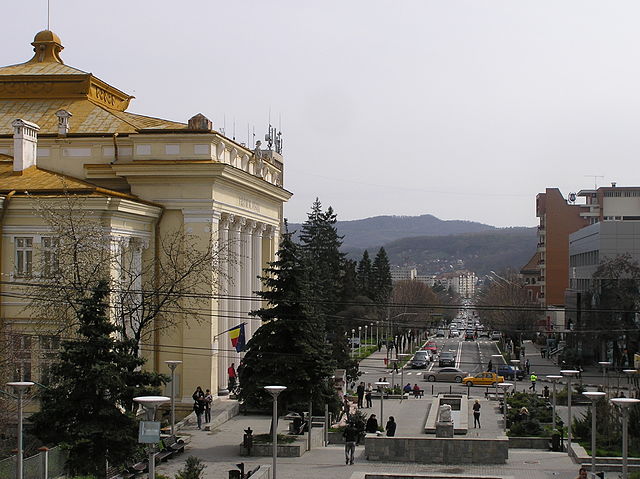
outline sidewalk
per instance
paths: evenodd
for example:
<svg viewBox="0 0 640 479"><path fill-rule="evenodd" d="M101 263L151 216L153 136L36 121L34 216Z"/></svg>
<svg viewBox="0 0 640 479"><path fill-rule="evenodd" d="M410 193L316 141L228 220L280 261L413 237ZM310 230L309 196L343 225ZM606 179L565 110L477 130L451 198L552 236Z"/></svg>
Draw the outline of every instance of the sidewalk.
<svg viewBox="0 0 640 479"><path fill-rule="evenodd" d="M282 479L316 478L331 479L348 479L359 473L376 473L448 475L454 474L480 476L512 476L521 479L571 479L577 475L577 467L566 454L532 450L509 450L509 461L503 465L452 465L368 462L364 456L364 446L357 446L356 465L344 466L344 446L332 445L312 449L299 458L278 458L278 477ZM211 431L199 430L190 424L179 433L190 435L191 439L184 454L157 466L157 472L172 478L179 469L183 468L186 458L193 455L202 459L207 466L203 474L206 479L227 479L229 470L236 469L236 463L245 462L245 471L262 464L271 465L271 457L239 457L239 448L244 430L250 426L255 434L268 433L270 425L270 416L236 416ZM491 408L483 404L482 429L469 429L474 433L483 434L499 428L497 413L494 413L495 426L490 425ZM411 415L399 421L398 438L405 435L403 429L409 427ZM278 432L285 432L287 428L286 421L279 420ZM403 401L403 406L408 402L421 403L425 400ZM380 411L377 401L374 405L374 411ZM385 416L388 404L393 401L385 401ZM415 423L423 418L414 417ZM233 400L222 400L231 404Z"/></svg>

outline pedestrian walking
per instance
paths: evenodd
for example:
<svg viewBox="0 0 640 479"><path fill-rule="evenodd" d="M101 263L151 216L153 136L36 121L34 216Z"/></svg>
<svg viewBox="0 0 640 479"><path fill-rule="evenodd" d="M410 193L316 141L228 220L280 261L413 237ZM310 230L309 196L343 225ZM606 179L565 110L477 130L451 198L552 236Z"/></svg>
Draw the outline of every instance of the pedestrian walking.
<svg viewBox="0 0 640 479"><path fill-rule="evenodd" d="M209 389L207 389L205 393L204 400L204 409L205 423L210 423L211 419L211 406L213 399L212 395Z"/></svg>
<svg viewBox="0 0 640 479"><path fill-rule="evenodd" d="M357 405L358 409L363 407L365 391L365 387L364 382L360 382L356 389L357 399Z"/></svg>
<svg viewBox="0 0 640 479"><path fill-rule="evenodd" d="M367 421L365 428L365 431L369 433L377 433L378 429L378 424L377 419L375 414L371 414L371 415Z"/></svg>
<svg viewBox="0 0 640 479"><path fill-rule="evenodd" d="M489 372L493 370L493 364L491 359L490 359L487 366L487 371L489 371Z"/></svg>
<svg viewBox="0 0 640 479"><path fill-rule="evenodd" d="M395 421L393 416L390 416L385 427L387 437L391 437L395 436L396 428L397 425Z"/></svg>
<svg viewBox="0 0 640 479"><path fill-rule="evenodd" d="M529 390L533 390L535 393L536 389L536 383L538 378L536 374L535 373L531 373L530 377L531 385L529 388Z"/></svg>
<svg viewBox="0 0 640 479"><path fill-rule="evenodd" d="M365 392L366 408L371 408L372 406L372 387L371 383L368 383Z"/></svg>
<svg viewBox="0 0 640 479"><path fill-rule="evenodd" d="M530 363L529 359L526 359L525 364L525 369L527 374L530 374Z"/></svg>
<svg viewBox="0 0 640 479"><path fill-rule="evenodd" d="M193 409L196 415L197 421L197 425L198 429L201 429L202 423L202 416L205 410L205 395L200 386L198 386L192 396L192 398L194 401Z"/></svg>
<svg viewBox="0 0 640 479"><path fill-rule="evenodd" d="M354 460L355 450L360 434L358 430L353 422L349 421L343 433L343 436L345 440L345 464L350 465L348 464L354 465Z"/></svg>
<svg viewBox="0 0 640 479"><path fill-rule="evenodd" d="M543 397L546 399L550 398L549 397L549 388L546 384L543 389Z"/></svg>
<svg viewBox="0 0 640 479"><path fill-rule="evenodd" d="M481 406L480 401L476 399L474 404L473 405L474 427L475 428L481 428L480 421L480 412Z"/></svg>

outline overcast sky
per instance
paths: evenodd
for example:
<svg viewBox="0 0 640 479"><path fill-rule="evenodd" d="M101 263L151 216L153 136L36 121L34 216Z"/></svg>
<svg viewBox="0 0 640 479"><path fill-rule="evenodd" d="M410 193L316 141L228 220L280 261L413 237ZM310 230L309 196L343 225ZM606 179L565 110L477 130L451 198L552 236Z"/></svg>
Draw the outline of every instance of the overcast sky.
<svg viewBox="0 0 640 479"><path fill-rule="evenodd" d="M182 121L201 111L231 137L235 118L237 141L246 141L248 123L258 139L266 133L270 111L272 123L281 122L284 139L285 187L295 194L284 210L290 221L302 221L315 197L334 208L342 221L380 215L434 215L443 219L466 219L500 226L535 225L535 195L548 187L559 187L563 194L594 186L594 174L599 184L640 185L640 27L640 1L495 1L257 0L253 1L169 0L51 0L51 28L62 38L64 63L89 72L135 97L128 111ZM47 27L46 0L3 3L0 65L18 64L31 58L33 34Z"/></svg>

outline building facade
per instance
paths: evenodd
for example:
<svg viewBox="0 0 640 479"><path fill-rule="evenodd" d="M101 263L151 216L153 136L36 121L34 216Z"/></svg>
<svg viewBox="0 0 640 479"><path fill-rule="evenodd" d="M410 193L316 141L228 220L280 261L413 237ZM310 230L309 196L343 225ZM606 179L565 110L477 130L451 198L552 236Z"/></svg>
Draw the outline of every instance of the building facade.
<svg viewBox="0 0 640 479"><path fill-rule="evenodd" d="M127 244L135 266L144 259L153 262L162 252L163 240L176 231L189 236L201 250L224 244L228 254L219 258L216 287L199 292L198 308L193 314L179 313L174 326L145 338L144 354L149 368L167 374L166 360L184 361L177 371L177 396L188 402L197 384L223 395L226 391L228 366L240 359L223 332L243 322L248 340L260 324L246 313L261 306L254 292L263 289L257 277L268 262L275 258L283 216L283 204L292 196L283 186L284 165L280 147L253 150L222 135L205 116L197 114L185 122L175 122L134 114L126 111L133 97L86 72L65 65L61 58L62 42L52 31L42 31L34 37L34 58L24 63L0 68L0 227L2 232L1 271L5 291L12 289L12 283L44 276L46 261L57 241L34 212L34 194L54 204L69 193L82 197L85 207L100 218L115 249ZM16 352L24 363L17 375L38 380L45 374L43 354L53 352L58 344L48 335L34 332L23 298L0 296L0 318L3 329L15 336ZM140 285L153 279L140 277ZM37 342L30 356L25 352Z"/></svg>

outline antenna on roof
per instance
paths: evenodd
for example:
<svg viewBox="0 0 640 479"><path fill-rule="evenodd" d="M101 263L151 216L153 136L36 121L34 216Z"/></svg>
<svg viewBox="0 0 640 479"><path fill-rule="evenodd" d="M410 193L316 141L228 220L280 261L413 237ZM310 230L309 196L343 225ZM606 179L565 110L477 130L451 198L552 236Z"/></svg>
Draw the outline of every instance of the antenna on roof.
<svg viewBox="0 0 640 479"><path fill-rule="evenodd" d="M47 0L47 30L50 30L50 0Z"/></svg>
<svg viewBox="0 0 640 479"><path fill-rule="evenodd" d="M236 125L235 118L234 116L233 123L233 139L235 142L236 138Z"/></svg>
<svg viewBox="0 0 640 479"><path fill-rule="evenodd" d="M597 189L597 178L605 178L605 176L601 175L583 175L586 177L590 177L594 179L594 189Z"/></svg>

